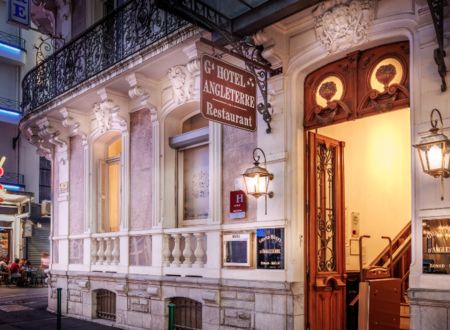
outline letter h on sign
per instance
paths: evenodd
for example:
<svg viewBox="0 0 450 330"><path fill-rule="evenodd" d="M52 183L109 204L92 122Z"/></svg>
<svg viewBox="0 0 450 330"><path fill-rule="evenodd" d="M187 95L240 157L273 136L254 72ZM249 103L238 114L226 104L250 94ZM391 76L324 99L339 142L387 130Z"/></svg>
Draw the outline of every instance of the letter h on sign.
<svg viewBox="0 0 450 330"><path fill-rule="evenodd" d="M20 27L28 29L30 26L30 0L8 0L8 22L15 25L19 25Z"/></svg>

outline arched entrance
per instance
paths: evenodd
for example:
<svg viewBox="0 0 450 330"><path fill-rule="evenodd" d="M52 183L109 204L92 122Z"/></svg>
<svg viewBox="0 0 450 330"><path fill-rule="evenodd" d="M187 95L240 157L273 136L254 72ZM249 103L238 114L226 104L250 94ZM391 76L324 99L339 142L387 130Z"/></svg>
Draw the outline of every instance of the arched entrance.
<svg viewBox="0 0 450 330"><path fill-rule="evenodd" d="M95 291L94 290L94 295L96 304L95 315L97 318L114 321L116 320L116 295L114 292L104 289L100 289Z"/></svg>
<svg viewBox="0 0 450 330"><path fill-rule="evenodd" d="M175 305L174 320L174 329L181 330L191 330L202 329L202 304L195 300L183 297L175 297L170 299L170 302Z"/></svg>
<svg viewBox="0 0 450 330"><path fill-rule="evenodd" d="M367 266L384 250L385 243L381 239L381 235L394 237L410 219L410 142L409 111L408 42L399 42L349 54L346 58L331 63L311 73L305 80L305 110L304 117L306 161L305 181L306 185L306 213L305 220L306 246L305 250L306 270L306 327L310 329L337 329L354 328L346 318L348 301L347 278L359 273L359 254ZM373 235L373 241L365 245L362 251L357 250L360 235Z"/></svg>

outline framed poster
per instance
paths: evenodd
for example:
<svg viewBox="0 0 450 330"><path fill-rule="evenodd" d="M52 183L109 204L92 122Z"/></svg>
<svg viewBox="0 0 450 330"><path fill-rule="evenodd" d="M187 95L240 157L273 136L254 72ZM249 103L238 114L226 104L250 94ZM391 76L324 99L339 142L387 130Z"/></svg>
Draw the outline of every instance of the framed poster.
<svg viewBox="0 0 450 330"><path fill-rule="evenodd" d="M251 267L251 248L252 234L248 233L234 233L230 234L225 234L223 237L223 266L230 266Z"/></svg>
<svg viewBox="0 0 450 330"><path fill-rule="evenodd" d="M430 274L450 274L450 219L442 219L438 220L423 220L423 273Z"/></svg>
<svg viewBox="0 0 450 330"><path fill-rule="evenodd" d="M262 228L256 230L257 252L257 269L284 269L284 228Z"/></svg>

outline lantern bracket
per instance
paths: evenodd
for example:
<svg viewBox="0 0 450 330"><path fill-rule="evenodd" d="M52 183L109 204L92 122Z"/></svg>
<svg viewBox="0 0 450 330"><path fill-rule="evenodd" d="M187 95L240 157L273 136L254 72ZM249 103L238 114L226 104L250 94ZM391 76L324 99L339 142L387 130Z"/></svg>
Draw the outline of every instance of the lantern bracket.
<svg viewBox="0 0 450 330"><path fill-rule="evenodd" d="M432 128L430 130L431 132L436 133L439 129L437 126L439 121L440 123L440 129L444 128L443 127L443 121L442 116L440 112L437 108L435 108L431 111L430 116L430 123ZM437 119L436 117L437 115Z"/></svg>
<svg viewBox="0 0 450 330"><path fill-rule="evenodd" d="M436 64L438 68L438 72L441 79L441 92L445 92L447 90L447 86L445 78L447 71L445 60L446 53L444 47L444 6L447 6L448 4L447 0L427 0L430 12L433 22L435 30L438 48L434 49L433 56Z"/></svg>

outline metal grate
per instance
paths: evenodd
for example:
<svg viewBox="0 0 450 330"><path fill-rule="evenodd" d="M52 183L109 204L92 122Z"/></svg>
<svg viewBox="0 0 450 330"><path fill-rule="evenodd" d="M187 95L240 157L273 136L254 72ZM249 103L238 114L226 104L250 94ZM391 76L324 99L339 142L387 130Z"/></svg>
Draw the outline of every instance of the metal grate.
<svg viewBox="0 0 450 330"><path fill-rule="evenodd" d="M171 303L175 304L174 323L174 330L193 330L202 329L202 304L194 300L188 298L180 297L176 297L171 299Z"/></svg>
<svg viewBox="0 0 450 330"><path fill-rule="evenodd" d="M116 293L107 290L101 289L97 291L96 297L97 307L97 314L96 312L98 318L103 319L115 321L116 319Z"/></svg>

